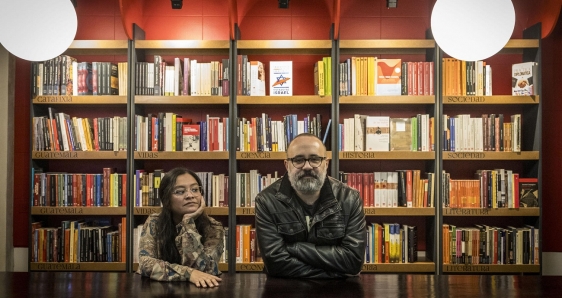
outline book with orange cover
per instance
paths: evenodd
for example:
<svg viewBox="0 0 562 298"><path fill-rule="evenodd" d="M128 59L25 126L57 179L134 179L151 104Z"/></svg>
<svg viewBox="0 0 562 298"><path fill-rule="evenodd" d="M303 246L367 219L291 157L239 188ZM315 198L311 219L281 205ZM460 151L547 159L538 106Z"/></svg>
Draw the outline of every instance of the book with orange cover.
<svg viewBox="0 0 562 298"><path fill-rule="evenodd" d="M380 58L376 60L377 69L376 70L377 77L376 84L376 88L375 95L401 95L401 59L380 59Z"/></svg>

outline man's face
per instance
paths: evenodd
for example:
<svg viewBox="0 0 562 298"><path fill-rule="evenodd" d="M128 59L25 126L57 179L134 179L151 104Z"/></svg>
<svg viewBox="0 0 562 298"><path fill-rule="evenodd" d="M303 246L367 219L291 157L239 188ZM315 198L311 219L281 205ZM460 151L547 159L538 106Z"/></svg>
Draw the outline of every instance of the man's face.
<svg viewBox="0 0 562 298"><path fill-rule="evenodd" d="M312 194L320 190L327 175L328 160L323 159L326 155L326 150L322 143L316 138L307 136L303 136L294 140L290 145L287 152L288 158L294 160L285 160L285 166L288 172L288 177L294 189L303 194ZM299 159L307 159L302 166L297 163ZM322 159L319 163L318 159Z"/></svg>

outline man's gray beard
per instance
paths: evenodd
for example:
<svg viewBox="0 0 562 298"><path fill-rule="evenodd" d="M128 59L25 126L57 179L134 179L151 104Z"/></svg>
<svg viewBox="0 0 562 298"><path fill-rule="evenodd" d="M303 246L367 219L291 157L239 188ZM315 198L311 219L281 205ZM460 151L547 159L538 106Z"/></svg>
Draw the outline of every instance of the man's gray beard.
<svg viewBox="0 0 562 298"><path fill-rule="evenodd" d="M312 173L316 177L307 177L298 179L307 173L301 172L301 176L297 176L297 174L289 175L289 179L293 188L297 191L303 194L312 194L318 192L321 188L326 177L326 172L320 172L317 176L313 171Z"/></svg>

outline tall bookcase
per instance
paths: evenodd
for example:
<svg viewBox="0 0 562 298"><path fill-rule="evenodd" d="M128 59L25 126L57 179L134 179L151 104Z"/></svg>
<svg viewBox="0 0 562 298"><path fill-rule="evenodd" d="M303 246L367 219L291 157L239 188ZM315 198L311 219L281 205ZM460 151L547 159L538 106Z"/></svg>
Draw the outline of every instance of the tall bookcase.
<svg viewBox="0 0 562 298"><path fill-rule="evenodd" d="M147 214L159 212L159 207L135 207L133 199L135 172L141 169L150 172L159 169L168 170L181 164L197 171L212 171L230 176L229 189L236 189L236 174L256 169L263 174L285 174L282 160L286 158L285 152L237 152L235 142L231 142L226 152L149 152L135 151L135 115L145 115L171 111L197 122L205 119L206 113L229 118L229 134L236 135L236 119L262 116L265 112L274 120L280 120L284 115L297 113L299 119L307 115L322 114L322 134L331 118L332 125L327 144L332 176L337 177L340 172L392 171L410 169L436 173L436 185L443 184L442 171L452 171L452 178L471 177L478 168L512 167L524 177L537 177L541 182L540 135L541 130L540 71L535 83L538 96L501 95L463 98L462 104L441 92L441 61L444 55L432 39L404 40L260 40L203 41L177 40L145 40L141 29L136 28L135 41L75 41L66 53L88 62L103 59L114 62L129 61L129 83L127 96L39 96L32 98L32 116L47 116L49 107L77 116L94 117L118 115L128 117L127 136L128 151L75 151L67 152L33 151L31 157L33 168L51 172L100 172L103 167L117 168L117 173L127 173L127 207L31 207L30 222L42 221L49 226L57 226L61 219L71 220L95 217L113 218L127 217L127 262L115 263L30 263L29 269L35 271L136 271L132 256L133 229L145 221ZM206 61L229 58L230 78L237 79L236 63L238 55L247 55L249 60L259 60L267 66L269 61L293 61L294 96L269 96L250 96L238 95L237 85L231 82L229 96L159 96L135 94L135 65L140 62L153 62L154 54L168 58L189 57ZM492 209L444 208L440 202L441 190L437 186L434 207L416 208L365 208L367 222L394 222L417 226L419 233L418 244L425 255L417 263L397 264L370 263L364 265L363 272L406 272L442 274L483 272L500 273L541 273L541 265L457 265L443 264L443 242L442 227L444 223L460 225L486 224L493 225L532 225L542 232L540 208ZM405 61L434 61L434 95L414 96L337 96L339 89L336 83L339 73L337 64L354 55L401 58ZM355 113L407 117L422 113L434 117L435 152L363 152L339 150L337 124ZM521 113L523 117L523 147L521 153L503 152L489 152L466 155L442 151L443 114L466 113L479 114L488 109L496 113ZM253 206L235 207L235 194L232 190L229 194L229 207L209 207L207 212L229 228L229 238L226 244L229 264L219 264L222 271L262 271L263 263L235 263L236 249L235 229L237 224L254 225ZM525 40L511 40L499 55L507 55L516 62L533 61L540 63L540 25L525 31ZM314 62L328 56L332 58L332 96L321 97L314 94L312 75ZM510 76L509 72L498 76Z"/></svg>
<svg viewBox="0 0 562 298"><path fill-rule="evenodd" d="M512 96L509 87L499 95L487 96L451 96L440 92L439 101L443 115L469 114L473 117L480 117L484 114L504 114L505 122L511 122L509 115L521 114L521 152L493 152L489 151L479 152L454 152L441 150L441 155L438 159L442 169L450 174L452 179L472 179L477 170L509 169L523 178L538 178L539 199L540 198L542 177L541 164L541 94L541 61L540 48L541 28L539 23L523 31L523 39L510 40L502 50L490 59L499 63L504 59L510 64L522 62L536 62L538 66L537 72L533 74L535 95L525 96ZM542 247L541 242L543 231L541 223L541 207L535 207L465 208L450 208L440 204L437 212L441 213L439 227L449 224L459 227L489 227L504 233L507 230L531 227L538 230L538 251L534 253L530 252L531 261L527 264L453 264L442 262L438 272L445 274L462 274L480 272L501 274L506 273L536 274L542 272L541 257ZM441 251L443 251L445 237L442 233L440 240ZM501 76L509 76L511 68L502 71ZM441 121L439 131L443 131L445 123ZM536 255L537 262L532 260L532 255Z"/></svg>
<svg viewBox="0 0 562 298"><path fill-rule="evenodd" d="M77 199L54 194L63 193L63 188L76 186L78 176L71 174L102 174L103 168L113 168L116 173L123 174L127 173L127 153L122 151L38 151L33 146L31 151L32 181L30 197L31 203L30 218L30 228L35 227L34 223L41 222L43 228L52 228L61 227L62 221L99 221L101 225L110 225L115 229L127 215L127 211L124 205L116 207L87 207L76 201L62 201ZM86 118L109 117L117 116L126 117L129 99L125 96L112 95L86 96L77 96L57 95L49 96L37 95L32 98L31 113L32 117L49 117L49 113L56 118L55 112L63 113L71 117ZM78 58L80 62L90 62L101 61L117 63L128 61L128 40L75 40L64 54ZM50 271L126 271L126 260L115 262L96 262L62 263L49 261L49 255L53 255L56 251L46 251L44 260L34 261L35 254L30 245L29 254L29 270ZM43 172L43 179L53 179L43 189L39 188L37 182L41 177ZM31 94L37 94L38 84L32 84ZM34 239L34 235L30 232L29 243L37 243L38 239ZM42 192L45 200L42 205L38 200ZM37 64L35 64L33 75L37 75ZM50 230L45 232L44 236L54 232ZM126 227L122 225L121 229L125 231ZM30 143L37 144L37 139ZM74 181L74 185L71 184L71 177ZM34 132L32 126L31 137Z"/></svg>

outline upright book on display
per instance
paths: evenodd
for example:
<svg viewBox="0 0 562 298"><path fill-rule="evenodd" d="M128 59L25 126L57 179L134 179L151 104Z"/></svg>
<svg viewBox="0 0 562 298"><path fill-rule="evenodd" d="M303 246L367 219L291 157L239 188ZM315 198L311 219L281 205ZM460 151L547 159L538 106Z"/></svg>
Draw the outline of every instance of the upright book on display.
<svg viewBox="0 0 562 298"><path fill-rule="evenodd" d="M293 88L292 81L293 83L292 68L292 61L270 61L270 79L269 83L270 89L270 96L293 96Z"/></svg>
<svg viewBox="0 0 562 298"><path fill-rule="evenodd" d="M523 63L512 64L512 95L525 96L532 95L536 95L535 91L534 80L537 75L537 69L538 63L534 62L523 62Z"/></svg>

